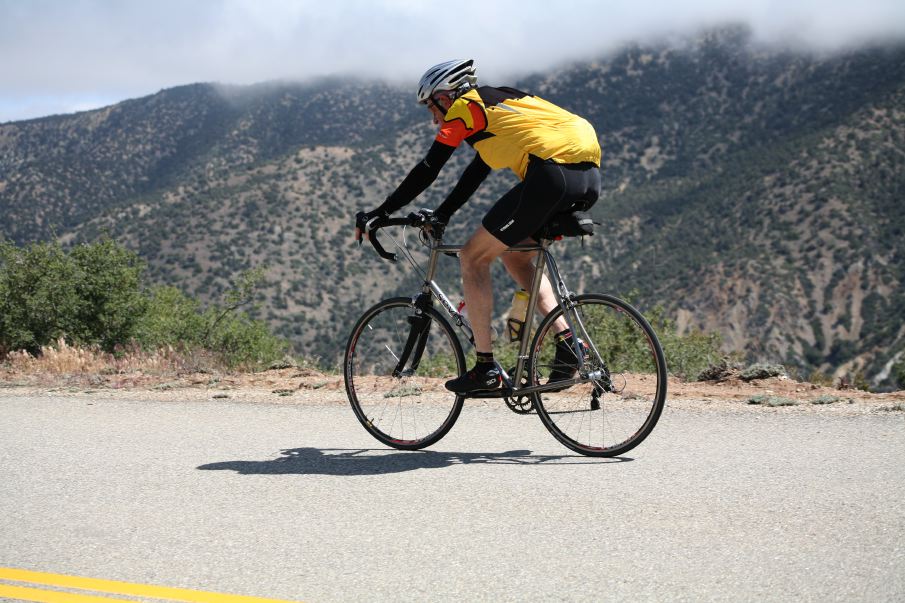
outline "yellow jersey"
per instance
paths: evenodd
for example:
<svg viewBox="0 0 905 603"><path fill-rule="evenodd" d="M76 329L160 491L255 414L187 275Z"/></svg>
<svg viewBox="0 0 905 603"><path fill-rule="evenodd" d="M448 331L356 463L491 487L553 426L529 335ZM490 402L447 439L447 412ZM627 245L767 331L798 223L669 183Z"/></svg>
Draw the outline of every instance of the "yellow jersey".
<svg viewBox="0 0 905 603"><path fill-rule="evenodd" d="M565 164L590 162L599 167L601 151L595 130L588 121L538 97L510 88L495 88L484 86L469 91L455 100L446 113L436 141L456 148L463 140L473 147L488 166L494 169L509 168L524 180L530 156Z"/></svg>

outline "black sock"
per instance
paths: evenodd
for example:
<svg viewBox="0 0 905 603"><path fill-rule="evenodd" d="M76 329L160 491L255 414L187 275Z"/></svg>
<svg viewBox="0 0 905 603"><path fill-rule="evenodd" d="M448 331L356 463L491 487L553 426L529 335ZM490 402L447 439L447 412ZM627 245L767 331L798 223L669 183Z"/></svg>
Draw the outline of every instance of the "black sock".
<svg viewBox="0 0 905 603"><path fill-rule="evenodd" d="M494 356L492 352L486 353L476 352L477 362L475 368L477 371L486 372L495 367Z"/></svg>

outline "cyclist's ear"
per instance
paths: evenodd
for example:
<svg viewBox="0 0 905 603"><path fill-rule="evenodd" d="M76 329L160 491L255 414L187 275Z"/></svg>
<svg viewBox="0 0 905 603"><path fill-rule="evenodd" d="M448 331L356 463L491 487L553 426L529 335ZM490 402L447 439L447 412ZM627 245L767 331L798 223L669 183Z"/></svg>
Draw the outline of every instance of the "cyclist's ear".
<svg viewBox="0 0 905 603"><path fill-rule="evenodd" d="M444 110L448 110L451 106L455 100L449 94L445 93L441 93L437 95L438 104L442 106Z"/></svg>

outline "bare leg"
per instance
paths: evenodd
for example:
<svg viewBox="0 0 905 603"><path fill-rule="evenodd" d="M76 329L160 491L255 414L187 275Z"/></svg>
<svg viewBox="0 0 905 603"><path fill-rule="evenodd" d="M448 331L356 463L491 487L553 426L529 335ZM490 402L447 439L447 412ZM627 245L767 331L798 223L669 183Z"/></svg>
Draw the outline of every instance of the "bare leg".
<svg viewBox="0 0 905 603"><path fill-rule="evenodd" d="M491 321L493 301L490 264L506 250L507 246L492 235L481 225L460 252L460 261L465 301L474 334L476 352L487 353L492 352L491 331Z"/></svg>
<svg viewBox="0 0 905 603"><path fill-rule="evenodd" d="M538 252L522 252L518 253L503 253L502 260L507 270L521 287L530 291L531 283L535 273L535 265ZM558 306L550 281L546 274L542 274L542 281L538 292L537 311L541 319ZM561 315L554 323L554 332L561 332L569 327Z"/></svg>

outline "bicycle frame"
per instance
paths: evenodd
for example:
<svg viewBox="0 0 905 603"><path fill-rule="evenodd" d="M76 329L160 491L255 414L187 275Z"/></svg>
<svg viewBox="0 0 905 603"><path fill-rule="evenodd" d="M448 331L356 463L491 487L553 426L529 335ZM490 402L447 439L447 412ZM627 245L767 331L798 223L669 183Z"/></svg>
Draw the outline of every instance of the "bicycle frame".
<svg viewBox="0 0 905 603"><path fill-rule="evenodd" d="M599 370L589 374L582 370L576 378L551 384L518 387L528 358L528 351L540 287L545 269L549 271L557 303L563 310L563 316L573 334L583 334L592 354L599 355L594 343L588 336L580 317L574 310L573 296L566 286L554 258L548 249L552 240L543 240L537 245L519 245L508 248L505 252L537 252L534 275L532 279L525 323L520 336L518 358L514 376L509 374L498 364L504 384L501 389L474 393L467 396L473 398L497 398L526 395L548 391L558 390L591 380L599 380L605 376ZM416 370L426 342L429 322L424 320L423 309L436 298L457 327L466 335L468 341L474 346L473 331L465 316L459 313L434 279L440 254L458 254L464 246L435 243L431 245L431 252L421 294L412 300L416 309L415 315L410 321L413 326L393 376ZM585 367L585 353L576 335L571 342L580 367ZM408 372L403 370L412 351L416 355Z"/></svg>

